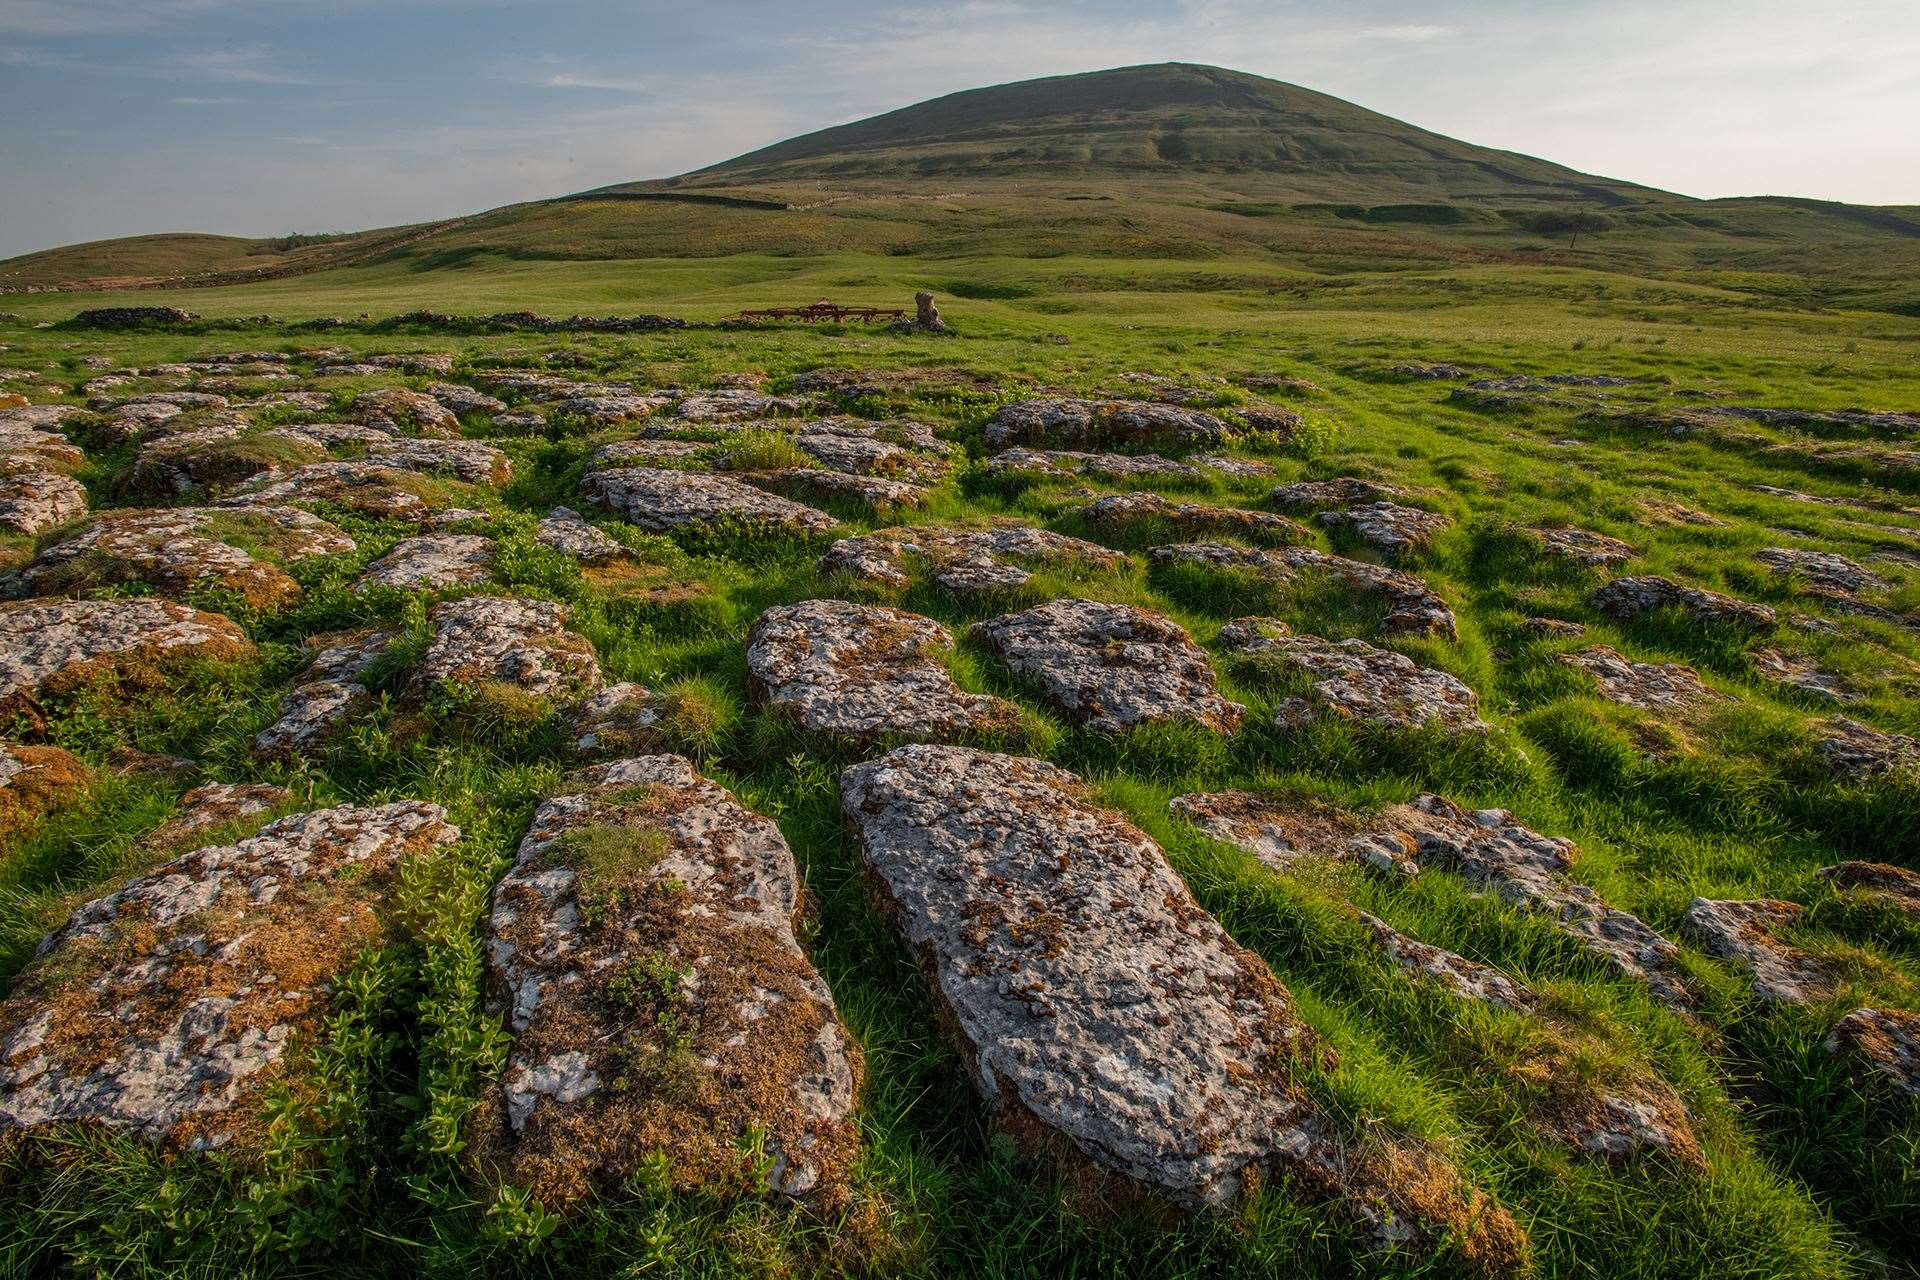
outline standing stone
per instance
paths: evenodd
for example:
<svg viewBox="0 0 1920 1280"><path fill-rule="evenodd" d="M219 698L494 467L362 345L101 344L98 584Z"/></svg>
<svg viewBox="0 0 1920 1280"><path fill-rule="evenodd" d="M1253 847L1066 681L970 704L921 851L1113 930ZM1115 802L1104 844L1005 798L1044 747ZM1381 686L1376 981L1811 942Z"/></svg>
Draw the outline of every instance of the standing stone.
<svg viewBox="0 0 1920 1280"><path fill-rule="evenodd" d="M931 331L944 331L946 327L935 302L933 293L921 291L915 294L916 312L916 326L921 329Z"/></svg>

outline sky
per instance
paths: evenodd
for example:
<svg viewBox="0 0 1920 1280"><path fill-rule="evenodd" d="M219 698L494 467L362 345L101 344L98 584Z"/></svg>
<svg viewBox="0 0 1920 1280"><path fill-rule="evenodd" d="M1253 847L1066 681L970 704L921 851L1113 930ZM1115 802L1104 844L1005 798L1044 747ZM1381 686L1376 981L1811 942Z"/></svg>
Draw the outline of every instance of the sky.
<svg viewBox="0 0 1920 1280"><path fill-rule="evenodd" d="M187 230L263 236L397 225L699 167L783 138L962 89L1038 76L1170 60L1216 64L1301 84L1451 136L1695 196L1787 194L1870 203L1920 204L1920 0L1475 0L1361 0L1310 5L1279 0L954 0L936 5L789 0L0 0L0 258L59 244L131 234Z"/></svg>

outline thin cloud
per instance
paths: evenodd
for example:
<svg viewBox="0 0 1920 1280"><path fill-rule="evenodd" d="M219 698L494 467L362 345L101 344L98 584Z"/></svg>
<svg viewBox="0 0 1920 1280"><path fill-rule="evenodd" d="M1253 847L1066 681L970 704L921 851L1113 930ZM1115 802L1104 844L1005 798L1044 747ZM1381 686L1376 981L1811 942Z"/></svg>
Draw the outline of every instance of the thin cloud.
<svg viewBox="0 0 1920 1280"><path fill-rule="evenodd" d="M170 98L169 102L174 105L193 106L209 106L236 105L246 103L249 99L233 97L201 97L184 96Z"/></svg>
<svg viewBox="0 0 1920 1280"><path fill-rule="evenodd" d="M308 86L328 84L334 81L286 68L281 64L275 51L264 46L245 47L177 53L171 60L171 65L191 76L214 80L271 86Z"/></svg>

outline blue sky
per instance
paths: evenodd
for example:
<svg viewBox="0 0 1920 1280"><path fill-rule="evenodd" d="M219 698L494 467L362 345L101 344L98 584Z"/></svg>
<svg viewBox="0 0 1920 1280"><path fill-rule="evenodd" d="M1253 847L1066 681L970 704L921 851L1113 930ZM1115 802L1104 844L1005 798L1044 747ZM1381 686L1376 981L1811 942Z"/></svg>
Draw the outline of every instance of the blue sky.
<svg viewBox="0 0 1920 1280"><path fill-rule="evenodd" d="M71 241L187 229L262 235L386 226L691 168L782 138L958 89L1043 75L1162 60L1212 62L1310 86L1441 132L1692 195L1795 194L1876 203L1920 202L1920 0L1718 0L1293 4L1278 0L965 0L915 7L854 3L629 0L0 0L0 257Z"/></svg>

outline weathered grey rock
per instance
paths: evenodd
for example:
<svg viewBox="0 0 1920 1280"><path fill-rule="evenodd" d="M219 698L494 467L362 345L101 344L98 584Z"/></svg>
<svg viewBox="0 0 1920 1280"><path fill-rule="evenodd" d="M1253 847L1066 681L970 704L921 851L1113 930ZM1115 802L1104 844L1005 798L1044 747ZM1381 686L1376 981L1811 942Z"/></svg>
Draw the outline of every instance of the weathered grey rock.
<svg viewBox="0 0 1920 1280"><path fill-rule="evenodd" d="M1610 567L1632 560L1638 553L1629 544L1607 535L1568 526L1539 526L1527 530L1547 554L1594 567Z"/></svg>
<svg viewBox="0 0 1920 1280"><path fill-rule="evenodd" d="M1294 545L1312 540L1311 530L1287 517L1244 509L1175 502L1146 491L1099 498L1082 509L1082 516L1094 527L1122 531L1144 525L1189 537L1229 535L1266 545Z"/></svg>
<svg viewBox="0 0 1920 1280"><path fill-rule="evenodd" d="M1122 732L1146 724L1175 720L1190 720L1222 734L1235 731L1246 709L1217 695L1216 677L1204 651L1174 622L1148 610L1079 599L1063 599L975 625L971 635L1001 657L1015 675L1038 685L1049 702L1075 722L1108 732Z"/></svg>
<svg viewBox="0 0 1920 1280"><path fill-rule="evenodd" d="M1284 699L1276 708L1274 722L1284 727L1303 727L1326 715L1366 725L1399 730L1436 726L1449 732L1485 733L1489 727L1479 718L1476 692L1450 674L1418 665L1404 655L1377 648L1358 639L1332 642L1313 635L1291 635L1285 624L1273 619L1242 618L1223 626L1220 641L1234 650L1312 680L1307 696Z"/></svg>
<svg viewBox="0 0 1920 1280"><path fill-rule="evenodd" d="M396 632L371 630L326 638L310 666L301 674L282 703L278 719L255 737L251 749L263 758L311 754L318 750L338 724L365 708L371 701L371 691L359 680L384 653Z"/></svg>
<svg viewBox="0 0 1920 1280"><path fill-rule="evenodd" d="M804 412L813 405L804 397L775 396L748 389L720 389L686 395L670 410L670 416L685 421L709 421L731 419L768 417L783 414Z"/></svg>
<svg viewBox="0 0 1920 1280"><path fill-rule="evenodd" d="M222 507L276 506L312 502L335 503L371 516L420 521L430 515L430 507L417 491L417 481L408 472L370 462L354 460L313 463L283 473L266 476L216 504Z"/></svg>
<svg viewBox="0 0 1920 1280"><path fill-rule="evenodd" d="M436 533L407 538L396 544L387 554L370 564L353 585L357 591L380 587L402 590L436 590L485 582L490 578L496 545L492 539L480 535Z"/></svg>
<svg viewBox="0 0 1920 1280"><path fill-rule="evenodd" d="M796 863L778 829L676 756L646 756L594 767L580 789L543 802L494 898L488 933L489 971L514 1040L482 1152L503 1158L502 1175L553 1208L619 1185L654 1151L665 1153L676 1187L695 1189L738 1176L737 1142L754 1130L764 1135L771 1162L766 1189L784 1197L841 1195L859 1148L855 1118L862 1062L824 984L794 937L804 895Z"/></svg>
<svg viewBox="0 0 1920 1280"><path fill-rule="evenodd" d="M582 482L582 492L591 500L642 528L660 533L682 528L734 528L761 532L782 531L797 534L821 533L836 526L835 518L814 508L773 495L731 477L684 471L643 468L617 468L589 471Z"/></svg>
<svg viewBox="0 0 1920 1280"><path fill-rule="evenodd" d="M1471 1201L1454 1171L1431 1157L1417 1162L1439 1196L1416 1210L1393 1160L1341 1141L1335 1126L1291 1080L1293 1062L1324 1052L1262 960L1239 946L1195 902L1154 841L1091 800L1074 776L1043 762L953 747L909 746L842 774L842 806L897 927L924 965L978 1090L1014 1137L1068 1162L1125 1178L1150 1193L1193 1207L1229 1205L1260 1178L1285 1172L1295 1189L1328 1199L1383 1239L1426 1240L1442 1201ZM1481 1248L1517 1241L1517 1231L1495 1205L1458 1219Z"/></svg>
<svg viewBox="0 0 1920 1280"><path fill-rule="evenodd" d="M320 358L314 365L317 371L329 371L344 365L365 365L378 370L394 370L419 375L446 375L452 373L454 358L451 354L439 352L391 353L368 355L349 353Z"/></svg>
<svg viewBox="0 0 1920 1280"><path fill-rule="evenodd" d="M1690 904L1683 922L1683 932L1711 955L1740 964L1753 973L1755 994L1767 999L1803 1004L1826 993L1832 980L1825 966L1806 950L1780 942L1775 933L1800 921L1806 910L1797 904L1771 899L1728 901L1696 897Z"/></svg>
<svg viewBox="0 0 1920 1280"><path fill-rule="evenodd" d="M391 432L384 427L372 424L336 422L310 422L283 425L269 429L264 435L311 446L321 450L370 445L393 439Z"/></svg>
<svg viewBox="0 0 1920 1280"><path fill-rule="evenodd" d="M1303 856L1357 860L1388 874L1415 875L1420 870L1404 840L1368 831L1350 814L1293 797L1238 790L1215 793L1191 793L1174 798L1169 804L1170 812L1191 822L1210 838L1240 848L1274 869L1285 872L1293 861Z"/></svg>
<svg viewBox="0 0 1920 1280"><path fill-rule="evenodd" d="M625 547L610 536L585 520L578 512L566 507L556 507L539 523L536 538L541 544L565 554L586 565L605 565L626 557L628 553Z"/></svg>
<svg viewBox="0 0 1920 1280"><path fill-rule="evenodd" d="M601 757L664 749L664 725L672 702L637 683L624 682L606 687L577 704L570 715L569 726L576 755Z"/></svg>
<svg viewBox="0 0 1920 1280"><path fill-rule="evenodd" d="M1152 548L1149 555L1157 565L1192 564L1251 574L1278 583L1290 582L1303 574L1321 574L1338 578L1354 590L1381 597L1390 611L1381 626L1385 632L1455 638L1457 622L1450 608L1423 580L1398 570L1300 547L1255 550L1212 543L1191 543Z"/></svg>
<svg viewBox="0 0 1920 1280"><path fill-rule="evenodd" d="M936 655L954 647L948 631L930 618L896 609L822 599L768 609L749 632L747 656L751 696L808 730L862 739L892 736L913 740L950 740L970 734L1009 729L1018 724L1017 708L1003 699L961 691Z"/></svg>
<svg viewBox="0 0 1920 1280"><path fill-rule="evenodd" d="M950 469L951 446L939 439L930 425L902 418L878 423L846 418L831 418L803 424L794 437L795 444L829 469L855 475L869 475L922 484L936 482Z"/></svg>
<svg viewBox="0 0 1920 1280"><path fill-rule="evenodd" d="M444 382L431 382L425 392L454 414L477 413L491 414L506 410L507 406L505 402L496 397L463 384Z"/></svg>
<svg viewBox="0 0 1920 1280"><path fill-rule="evenodd" d="M429 395L401 388L386 388L362 393L351 402L350 411L361 419L370 421L385 419L413 429L423 435L435 435L449 438L459 436L460 425L456 415Z"/></svg>
<svg viewBox="0 0 1920 1280"><path fill-rule="evenodd" d="M1441 514L1382 501L1335 511L1323 511L1318 518L1329 529L1344 531L1392 559L1402 559L1417 555L1429 548L1434 537L1452 525L1451 519Z"/></svg>
<svg viewBox="0 0 1920 1280"><path fill-rule="evenodd" d="M176 845L188 838L213 829L249 820L257 820L273 810L291 804L294 794L286 788L268 784L209 783L192 789L181 796L172 814L156 835L156 844Z"/></svg>
<svg viewBox="0 0 1920 1280"><path fill-rule="evenodd" d="M1858 695L1850 690L1839 676L1821 668L1811 658L1789 653L1777 647L1769 646L1750 651L1748 656L1756 673L1766 679L1840 703L1858 701Z"/></svg>
<svg viewBox="0 0 1920 1280"><path fill-rule="evenodd" d="M524 408L495 414L490 418L490 424L499 431L529 434L546 431L548 423L547 416L537 410Z"/></svg>
<svg viewBox="0 0 1920 1280"><path fill-rule="evenodd" d="M1105 478L1129 480L1198 480L1204 473L1192 466L1155 454L1121 454L1039 450L1015 446L995 455L987 461L987 470L999 473L1029 473L1060 476L1090 475Z"/></svg>
<svg viewBox="0 0 1920 1280"><path fill-rule="evenodd" d="M1902 1010L1863 1008L1851 1012L1837 1022L1824 1044L1829 1053L1858 1055L1874 1071L1903 1093L1920 1096L1920 1016Z"/></svg>
<svg viewBox="0 0 1920 1280"><path fill-rule="evenodd" d="M1459 997L1497 1005L1515 1012L1530 1012L1538 1002L1538 997L1529 987L1496 968L1470 960L1453 952L1412 939L1376 917L1362 913L1361 918L1370 928L1378 945L1392 964L1405 971L1432 979Z"/></svg>
<svg viewBox="0 0 1920 1280"><path fill-rule="evenodd" d="M466 483L504 485L512 476L511 462L501 450L475 440L390 438L370 444L365 459L375 464L426 473L446 473Z"/></svg>
<svg viewBox="0 0 1920 1280"><path fill-rule="evenodd" d="M1920 875L1910 870L1888 864L1859 861L1847 861L1820 869L1817 874L1827 881L1837 890L1862 892L1874 900L1896 908L1909 915L1920 916Z"/></svg>
<svg viewBox="0 0 1920 1280"><path fill-rule="evenodd" d="M68 419L85 414L86 410L80 406L68 404L31 404L22 406L0 409L0 452L6 451L8 441L20 438L22 432L37 434L51 433L57 435L57 428Z"/></svg>
<svg viewBox="0 0 1920 1280"><path fill-rule="evenodd" d="M1068 398L1024 400L1003 406L985 426L982 437L989 450L1000 450L1015 445L1162 447L1194 448L1225 445L1236 432L1232 426L1210 413L1167 405L1122 400L1098 401Z"/></svg>
<svg viewBox="0 0 1920 1280"><path fill-rule="evenodd" d="M253 645L230 619L156 598L83 601L30 601L0 604L0 719L20 713L38 722L41 696L66 694L96 678L111 676L136 688L161 682L172 667L198 659L238 659L253 654Z"/></svg>
<svg viewBox="0 0 1920 1280"><path fill-rule="evenodd" d="M1286 510L1312 510L1327 507L1356 505L1403 497L1404 491L1389 484L1348 476L1321 481L1304 481L1279 486L1269 493L1268 501Z"/></svg>
<svg viewBox="0 0 1920 1280"><path fill-rule="evenodd" d="M572 701L601 688L601 671L591 642L564 627L569 613L564 605L549 601L491 596L476 596L436 605L428 617L436 632L414 680L417 687L428 688L441 681L467 685L495 682L511 685L535 696Z"/></svg>
<svg viewBox="0 0 1920 1280"><path fill-rule="evenodd" d="M1706 686L1692 669L1678 663L1645 663L1632 661L1609 646L1600 645L1556 656L1556 661L1583 671L1597 682L1600 696L1620 704L1647 710L1680 708L1720 700L1722 696Z"/></svg>
<svg viewBox="0 0 1920 1280"><path fill-rule="evenodd" d="M1771 630L1777 623L1777 614L1769 607L1738 600L1720 593L1681 585L1661 576L1619 577L1600 587L1592 596L1593 605L1608 616L1621 620L1631 620L1655 609L1673 607L1685 611L1702 623L1755 631Z"/></svg>
<svg viewBox="0 0 1920 1280"><path fill-rule="evenodd" d="M2 419L31 413L33 409L51 408L56 406L33 406L29 409L0 411L0 464L8 469L70 471L84 465L86 457L83 451L61 434L26 425L21 420L10 424ZM59 421L42 418L25 421Z"/></svg>
<svg viewBox="0 0 1920 1280"><path fill-rule="evenodd" d="M1272 475L1275 469L1271 464L1260 460L1215 453L1202 455L1191 455L1185 460L1192 464L1204 467L1235 479L1257 479Z"/></svg>
<svg viewBox="0 0 1920 1280"><path fill-rule="evenodd" d="M817 566L824 573L843 572L864 580L898 586L909 584L908 566L915 561L926 561L936 582L950 590L962 593L1021 587L1032 575L1022 564L1055 564L1086 569L1114 570L1124 564L1125 556L1084 540L1012 523L998 523L979 527L936 525L897 527L835 541Z"/></svg>
<svg viewBox="0 0 1920 1280"><path fill-rule="evenodd" d="M437 806L405 801L374 808L346 806L282 818L234 845L199 848L78 909L49 937L0 1010L0 1127L32 1129L69 1122L96 1124L176 1147L258 1151L266 1136L265 1100L271 1088L302 1068L293 1047L320 1036L331 1010L331 985L366 947L382 945L394 926L390 905L401 861L455 842L459 834Z"/></svg>
<svg viewBox="0 0 1920 1280"><path fill-rule="evenodd" d="M1849 718L1836 716L1825 721L1820 726L1819 750L1835 772L1851 778L1862 778L1893 773L1909 773L1920 769L1920 740L1904 735L1884 732Z"/></svg>
<svg viewBox="0 0 1920 1280"><path fill-rule="evenodd" d="M653 414L672 402L672 396L661 394L646 395L624 394L583 394L561 399L551 407L556 415L577 418L597 426L608 426ZM544 427L545 422L543 418L537 426Z"/></svg>
<svg viewBox="0 0 1920 1280"><path fill-rule="evenodd" d="M710 442L646 437L637 439L617 441L599 447L589 456L588 466L593 469L644 466L665 462L669 463L702 464L698 469L708 469L723 453L722 447Z"/></svg>
<svg viewBox="0 0 1920 1280"><path fill-rule="evenodd" d="M88 509L87 491L80 482L58 472L38 470L6 471L0 468L0 529L31 535L41 533L84 516Z"/></svg>
<svg viewBox="0 0 1920 1280"><path fill-rule="evenodd" d="M1777 547L1755 552L1754 558L1782 575L1800 579L1814 594L1831 594L1851 597L1863 591L1886 591L1891 584L1844 555Z"/></svg>
<svg viewBox="0 0 1920 1280"><path fill-rule="evenodd" d="M928 492L920 486L879 476L849 474L834 470L798 467L740 473L740 479L756 488L800 499L837 499L861 502L878 513L921 507Z"/></svg>

